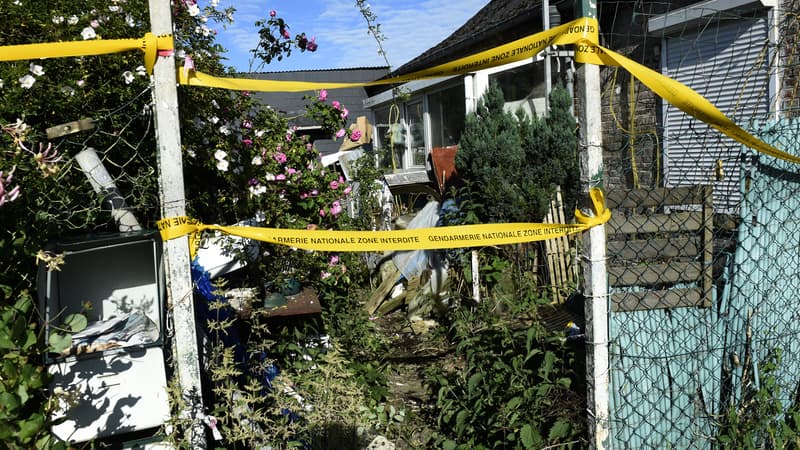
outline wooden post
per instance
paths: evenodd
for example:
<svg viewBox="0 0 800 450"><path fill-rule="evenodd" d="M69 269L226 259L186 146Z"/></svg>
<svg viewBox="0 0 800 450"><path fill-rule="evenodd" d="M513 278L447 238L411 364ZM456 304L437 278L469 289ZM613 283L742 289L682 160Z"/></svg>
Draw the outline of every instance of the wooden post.
<svg viewBox="0 0 800 450"><path fill-rule="evenodd" d="M607 287L605 226L596 226L583 233L582 243L583 287L585 301L587 360L587 390L589 419L590 447L599 450L607 448L609 435L609 372ZM584 103L580 117L580 135L581 149L580 154L582 198L586 203L584 212L590 213L588 192L593 187L603 188L602 124L599 65L583 64L578 71L578 94ZM578 15L597 19L596 0L578 0Z"/></svg>
<svg viewBox="0 0 800 450"><path fill-rule="evenodd" d="M187 437L192 448L201 449L207 448L203 425L198 415L203 413L199 358L191 280L188 237L164 241L164 263L167 286L168 305L172 308L175 333L174 338L175 357L179 384L183 398L190 403L189 410L181 412L186 416L193 418L193 425L190 429ZM163 218L185 215L185 199L174 54L157 57L153 75L153 95L155 111L155 126L157 142L161 212ZM156 36L172 34L172 13L169 0L149 0L151 30Z"/></svg>

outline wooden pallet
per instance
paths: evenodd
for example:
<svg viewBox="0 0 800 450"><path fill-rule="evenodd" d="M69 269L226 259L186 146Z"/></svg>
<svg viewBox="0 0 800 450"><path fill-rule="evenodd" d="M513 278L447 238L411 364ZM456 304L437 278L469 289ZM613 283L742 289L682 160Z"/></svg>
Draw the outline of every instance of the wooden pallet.
<svg viewBox="0 0 800 450"><path fill-rule="evenodd" d="M610 297L612 311L627 311L682 307L709 307L712 301L713 273L713 210L711 186L699 185L682 187L609 191L606 196L606 206L613 210L611 220L606 224L607 244L607 267L609 288L616 291Z"/></svg>

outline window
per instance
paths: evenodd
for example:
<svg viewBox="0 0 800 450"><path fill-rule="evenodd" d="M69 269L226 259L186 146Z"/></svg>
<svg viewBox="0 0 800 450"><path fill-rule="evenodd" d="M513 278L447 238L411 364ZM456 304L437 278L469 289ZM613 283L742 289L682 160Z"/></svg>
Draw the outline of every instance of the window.
<svg viewBox="0 0 800 450"><path fill-rule="evenodd" d="M509 112L514 113L520 108L532 117L536 114L540 116L546 113L546 91L544 61L535 61L535 62L519 66L489 75L489 83L496 82L502 90L505 102L504 109Z"/></svg>
<svg viewBox="0 0 800 450"><path fill-rule="evenodd" d="M426 151L424 133L424 122L423 103L421 98L407 104L406 109L406 119L408 126L408 139L407 154L405 161L404 168L417 167L424 167L426 162Z"/></svg>
<svg viewBox="0 0 800 450"><path fill-rule="evenodd" d="M431 147L442 147L458 144L462 132L464 127L464 119L466 114L465 107L464 89L462 85L451 87L430 95L428 100L430 112L431 132Z"/></svg>

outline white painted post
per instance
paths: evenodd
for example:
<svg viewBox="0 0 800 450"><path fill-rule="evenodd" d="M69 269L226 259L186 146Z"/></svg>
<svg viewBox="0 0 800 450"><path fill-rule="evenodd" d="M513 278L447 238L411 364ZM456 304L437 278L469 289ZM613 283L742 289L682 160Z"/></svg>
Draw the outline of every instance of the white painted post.
<svg viewBox="0 0 800 450"><path fill-rule="evenodd" d="M183 415L194 418L187 437L191 447L197 449L207 448L203 425L197 414L202 414L202 397L198 345L195 322L188 241L187 237L164 241L164 263L167 285L168 303L172 309L175 333L174 346L179 385L183 397L191 403L190 410L183 411ZM155 126L157 142L161 211L163 218L185 215L185 199L176 79L176 71L174 55L157 56L153 76L153 95L155 111ZM149 0L151 31L155 36L173 34L170 0Z"/></svg>
<svg viewBox="0 0 800 450"><path fill-rule="evenodd" d="M583 286L585 301L587 360L587 380L590 444L591 448L602 450L608 448L609 430L609 370L607 284L606 261L606 239L604 226L594 226L582 235L582 258L584 281ZM580 115L581 145L580 155L582 196L588 204L589 199L588 192L593 187L603 188L602 120L599 69L599 65L583 64L578 71L578 92L585 102ZM580 0L578 11L581 16L597 19L596 0Z"/></svg>

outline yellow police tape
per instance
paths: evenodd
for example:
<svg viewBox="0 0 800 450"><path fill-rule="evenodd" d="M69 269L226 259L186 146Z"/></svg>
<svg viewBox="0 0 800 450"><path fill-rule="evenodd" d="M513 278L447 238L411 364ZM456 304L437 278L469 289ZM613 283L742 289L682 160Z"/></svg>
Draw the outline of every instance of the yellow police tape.
<svg viewBox="0 0 800 450"><path fill-rule="evenodd" d="M140 49L144 54L144 64L148 73L152 73L158 50L165 51L173 50L173 40L171 35L157 36L147 32L144 37L137 39L122 39L71 41L5 46L0 46L0 61L11 61L32 59L89 56L123 52Z"/></svg>
<svg viewBox="0 0 800 450"><path fill-rule="evenodd" d="M202 231L215 230L240 237L307 250L334 252L365 252L394 250L401 251L412 250L461 248L511 244L545 240L579 232L608 221L612 214L605 207L602 191L595 188L589 194L592 201L593 217L576 211L576 224L513 223L469 225L389 231L343 231L265 228L260 227L207 225L185 216L168 218L158 221L157 225L163 241L190 235L190 248L194 249L196 240Z"/></svg>

